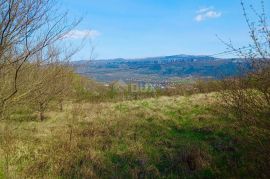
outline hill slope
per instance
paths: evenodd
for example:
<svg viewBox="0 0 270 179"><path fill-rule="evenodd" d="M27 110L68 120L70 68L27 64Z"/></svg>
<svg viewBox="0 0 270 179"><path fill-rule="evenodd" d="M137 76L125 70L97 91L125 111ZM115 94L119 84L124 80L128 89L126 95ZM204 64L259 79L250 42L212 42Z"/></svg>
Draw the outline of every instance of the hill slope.
<svg viewBox="0 0 270 179"><path fill-rule="evenodd" d="M67 104L64 112L48 112L49 118L44 122L9 122L0 121L2 138L0 159L2 166L6 166L6 156L8 156L10 178L15 178L19 176L38 178L138 178L142 177L153 178L244 178L261 178L269 176L269 169L269 149L261 146L269 146L269 131L262 127L256 126L247 129L242 126L238 126L234 119L228 119L216 114L217 107L215 103L216 98L215 94L201 95L187 97L165 97L126 102L91 104L86 103L76 104ZM0 176L4 176L3 172L5 167L0 170ZM260 136L260 142L256 137Z"/></svg>
<svg viewBox="0 0 270 179"><path fill-rule="evenodd" d="M138 59L119 59L103 60L85 61L81 61L73 62L73 65L78 73L87 75L99 81L105 82L109 82L121 79L127 82L136 82L140 81L152 83L173 80L181 78L193 77L220 78L226 76L235 75L237 72L237 59L219 59L207 56L174 55L175 56L153 57Z"/></svg>

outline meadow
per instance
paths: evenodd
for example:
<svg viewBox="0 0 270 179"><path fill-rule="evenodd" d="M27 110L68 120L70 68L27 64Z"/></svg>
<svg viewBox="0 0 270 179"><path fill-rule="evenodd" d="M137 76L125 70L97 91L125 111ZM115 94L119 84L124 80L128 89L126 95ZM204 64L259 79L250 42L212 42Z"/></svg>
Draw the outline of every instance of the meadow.
<svg viewBox="0 0 270 179"><path fill-rule="evenodd" d="M268 121L246 126L233 116L229 114L220 106L219 95L214 93L185 96L160 97L128 101L92 103L88 102L77 102L65 101L63 111L55 110L47 110L44 122L37 121L33 114L29 115L22 111L13 116L13 120L1 121L0 167L0 178L267 178L269 174L269 142L270 134ZM50 109L56 109L53 105ZM15 120L20 118L25 120Z"/></svg>

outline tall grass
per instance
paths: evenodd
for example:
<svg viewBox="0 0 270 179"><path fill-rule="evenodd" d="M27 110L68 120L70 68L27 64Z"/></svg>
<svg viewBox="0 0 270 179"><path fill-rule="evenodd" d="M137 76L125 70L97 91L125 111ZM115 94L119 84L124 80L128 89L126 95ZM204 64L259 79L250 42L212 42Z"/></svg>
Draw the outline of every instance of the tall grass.
<svg viewBox="0 0 270 179"><path fill-rule="evenodd" d="M11 127L17 126L10 136L2 130L0 135L5 143L1 143L1 175L17 178L25 177L30 178L136 178L204 178L232 177L236 178L245 177L263 177L269 174L267 169L269 156L269 148L261 148L256 138L260 137L265 146L269 146L269 131L255 126L251 130L239 127L234 119L222 117L216 113L216 94L201 94L188 97L163 97L113 103L66 103L63 112L53 111L47 113L47 120L43 122L29 121L14 122L6 124ZM7 164L5 156L11 156ZM258 160L254 162L255 153Z"/></svg>

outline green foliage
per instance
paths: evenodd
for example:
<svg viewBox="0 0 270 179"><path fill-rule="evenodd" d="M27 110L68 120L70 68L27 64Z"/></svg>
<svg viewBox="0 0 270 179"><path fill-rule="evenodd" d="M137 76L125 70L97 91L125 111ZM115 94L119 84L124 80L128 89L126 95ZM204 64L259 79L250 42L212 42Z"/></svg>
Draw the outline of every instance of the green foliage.
<svg viewBox="0 0 270 179"><path fill-rule="evenodd" d="M4 166L0 160L0 178L4 178Z"/></svg>

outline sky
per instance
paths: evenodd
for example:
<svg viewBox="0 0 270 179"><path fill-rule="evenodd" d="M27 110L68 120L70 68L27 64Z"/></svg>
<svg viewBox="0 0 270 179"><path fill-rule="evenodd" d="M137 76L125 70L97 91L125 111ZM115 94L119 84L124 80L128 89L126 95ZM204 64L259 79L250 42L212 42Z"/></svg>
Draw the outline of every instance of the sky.
<svg viewBox="0 0 270 179"><path fill-rule="evenodd" d="M221 42L220 38L226 41L232 40L235 45L241 47L250 43L248 32L240 2L240 0L59 0L61 7L69 12L69 16L73 18L83 18L82 22L67 36L67 40L76 45L80 45L83 39L83 47L73 60L88 60L92 58L99 59L126 58L138 58L158 56L182 54L195 55L211 55L226 51L226 46ZM247 6L253 4L256 9L260 10L260 0L244 0ZM266 6L270 7L270 0L265 0ZM265 10L269 12L268 8Z"/></svg>

